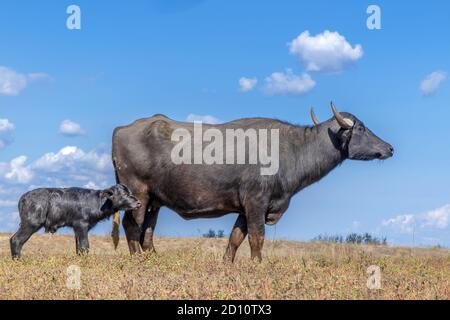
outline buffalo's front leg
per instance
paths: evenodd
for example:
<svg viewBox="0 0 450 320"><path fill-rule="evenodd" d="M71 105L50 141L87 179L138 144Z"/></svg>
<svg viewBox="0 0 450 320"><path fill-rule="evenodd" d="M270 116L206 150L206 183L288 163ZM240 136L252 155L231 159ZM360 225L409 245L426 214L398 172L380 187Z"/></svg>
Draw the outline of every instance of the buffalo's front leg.
<svg viewBox="0 0 450 320"><path fill-rule="evenodd" d="M153 205L147 213L146 213L143 226L143 233L142 231L140 242L143 250L149 252L155 252L153 241L153 236L160 208L158 205Z"/></svg>
<svg viewBox="0 0 450 320"><path fill-rule="evenodd" d="M267 208L263 205L255 201L254 203L250 203L246 205L247 225L249 242L251 251L251 258L256 259L260 262L262 261L262 257L261 253L263 246L264 242L265 228L265 215Z"/></svg>
<svg viewBox="0 0 450 320"><path fill-rule="evenodd" d="M247 220L245 215L240 214L237 219L233 227L233 229L230 235L229 241L224 257L224 262L234 262L236 253L237 250L245 238L247 234Z"/></svg>
<svg viewBox="0 0 450 320"><path fill-rule="evenodd" d="M141 253L142 251L140 244L141 229L134 219L132 211L126 211L124 215L123 222L123 227L125 231L126 237L128 244L130 253L133 254Z"/></svg>

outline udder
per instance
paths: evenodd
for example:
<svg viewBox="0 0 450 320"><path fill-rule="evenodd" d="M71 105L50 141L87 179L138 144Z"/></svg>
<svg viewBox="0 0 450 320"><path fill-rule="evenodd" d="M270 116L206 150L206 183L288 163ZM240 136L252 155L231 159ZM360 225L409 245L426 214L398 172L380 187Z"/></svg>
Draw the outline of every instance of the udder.
<svg viewBox="0 0 450 320"><path fill-rule="evenodd" d="M273 225L277 223L281 218L288 208L289 207L290 199L289 197L284 197L276 199L272 199L270 204L269 211L266 215L265 223L268 225Z"/></svg>
<svg viewBox="0 0 450 320"><path fill-rule="evenodd" d="M269 213L266 215L265 224L270 225L274 225L280 220L283 215L283 213Z"/></svg>

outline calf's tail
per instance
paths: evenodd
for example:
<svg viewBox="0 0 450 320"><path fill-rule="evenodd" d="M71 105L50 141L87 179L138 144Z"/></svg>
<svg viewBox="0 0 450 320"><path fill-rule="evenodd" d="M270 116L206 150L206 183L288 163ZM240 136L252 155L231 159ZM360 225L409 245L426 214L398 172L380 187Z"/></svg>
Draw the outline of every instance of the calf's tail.
<svg viewBox="0 0 450 320"><path fill-rule="evenodd" d="M113 220L113 225L111 235L115 249L117 249L119 242L120 238L119 236L120 218L120 212L118 211L114 213Z"/></svg>

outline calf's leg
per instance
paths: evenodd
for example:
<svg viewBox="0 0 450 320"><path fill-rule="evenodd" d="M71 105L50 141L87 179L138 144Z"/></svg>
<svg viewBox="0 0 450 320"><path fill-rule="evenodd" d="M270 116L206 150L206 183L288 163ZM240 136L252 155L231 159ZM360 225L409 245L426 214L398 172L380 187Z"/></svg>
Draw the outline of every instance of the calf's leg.
<svg viewBox="0 0 450 320"><path fill-rule="evenodd" d="M236 253L237 250L245 238L247 234L247 220L245 215L239 215L233 227L232 231L230 235L229 242L225 254L223 258L225 262L234 262Z"/></svg>
<svg viewBox="0 0 450 320"><path fill-rule="evenodd" d="M88 229L87 227L83 227L79 226L80 227L74 227L76 242L76 250L77 254L87 254L89 251Z"/></svg>
<svg viewBox="0 0 450 320"><path fill-rule="evenodd" d="M32 234L39 230L40 227L39 227L24 223L23 222L20 226L19 230L11 237L10 241L10 245L12 258L20 258L21 252L21 250L26 241L30 238Z"/></svg>
<svg viewBox="0 0 450 320"><path fill-rule="evenodd" d="M143 251L151 252L155 252L153 241L153 236L160 208L158 205L153 205L146 213L143 225L143 231L141 235L140 243L142 247Z"/></svg>

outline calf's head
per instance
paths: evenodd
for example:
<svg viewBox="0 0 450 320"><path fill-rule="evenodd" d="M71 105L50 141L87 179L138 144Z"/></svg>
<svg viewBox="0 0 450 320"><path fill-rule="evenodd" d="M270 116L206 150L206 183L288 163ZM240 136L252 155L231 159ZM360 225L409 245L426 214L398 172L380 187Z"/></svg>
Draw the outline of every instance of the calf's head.
<svg viewBox="0 0 450 320"><path fill-rule="evenodd" d="M368 160L379 159L383 160L393 156L394 150L392 146L378 137L365 126L364 123L351 114L338 112L332 101L331 106L335 121L339 124L339 128L338 132L333 132L333 140L337 142L336 147L340 149L344 154L346 158L356 160ZM317 125L319 124L312 110L311 111L311 115L313 122Z"/></svg>
<svg viewBox="0 0 450 320"><path fill-rule="evenodd" d="M131 191L126 186L121 184L116 185L111 187L107 189L101 191L101 197L106 200L102 206L102 210L133 210L137 209L141 207L141 203L136 197L132 195Z"/></svg>

